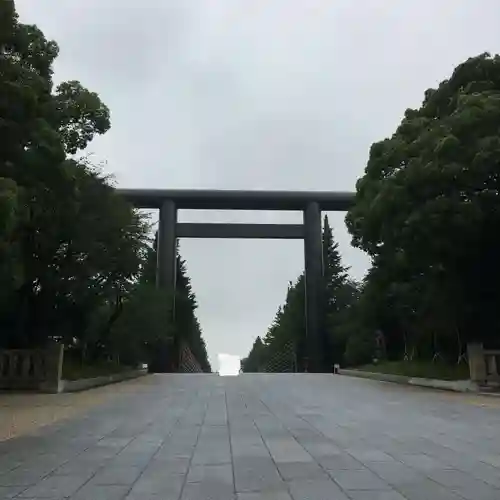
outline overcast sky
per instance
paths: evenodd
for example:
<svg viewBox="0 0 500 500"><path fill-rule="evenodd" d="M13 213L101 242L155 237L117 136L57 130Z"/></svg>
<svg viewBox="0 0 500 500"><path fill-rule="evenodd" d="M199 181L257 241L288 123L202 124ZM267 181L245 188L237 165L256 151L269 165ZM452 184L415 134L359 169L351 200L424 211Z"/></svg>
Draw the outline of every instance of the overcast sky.
<svg viewBox="0 0 500 500"><path fill-rule="evenodd" d="M458 63L483 51L500 52L500 0L490 0L130 0L16 0L22 22L35 23L61 46L56 66L56 80L78 79L90 89L99 93L112 112L112 128L105 136L94 141L89 149L96 163L103 163L121 187L352 190L363 171L371 143L393 133L406 108L418 106L425 90L447 77ZM217 365L217 353L245 356L256 336L264 334L286 292L288 281L296 278L303 270L303 249L300 241L188 240L180 243L199 302L198 312L212 361ZM206 221L299 222L300 214L181 212L182 221ZM354 277L361 278L368 267L368 258L350 245L341 214L329 215L345 261Z"/></svg>

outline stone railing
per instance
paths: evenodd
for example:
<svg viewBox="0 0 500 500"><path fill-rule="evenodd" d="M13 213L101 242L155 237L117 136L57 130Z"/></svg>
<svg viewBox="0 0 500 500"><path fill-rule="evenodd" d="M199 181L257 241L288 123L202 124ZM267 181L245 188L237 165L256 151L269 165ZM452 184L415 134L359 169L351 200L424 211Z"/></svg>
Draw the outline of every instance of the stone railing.
<svg viewBox="0 0 500 500"><path fill-rule="evenodd" d="M42 390L48 392L59 392L59 388L61 380L64 345L54 343L46 349L26 349L0 350L0 389L5 389Z"/></svg>
<svg viewBox="0 0 500 500"><path fill-rule="evenodd" d="M467 349L468 359L470 371L470 377L472 381L482 385L500 385L500 350L484 349L483 344L477 343L472 344L468 344Z"/></svg>

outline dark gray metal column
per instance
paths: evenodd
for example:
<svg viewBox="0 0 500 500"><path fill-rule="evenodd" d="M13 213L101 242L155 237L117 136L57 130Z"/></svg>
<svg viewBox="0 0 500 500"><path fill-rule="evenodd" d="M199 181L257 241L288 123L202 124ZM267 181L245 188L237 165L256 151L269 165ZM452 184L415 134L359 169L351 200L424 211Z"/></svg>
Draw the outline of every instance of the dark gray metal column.
<svg viewBox="0 0 500 500"><path fill-rule="evenodd" d="M173 294L175 292L176 278L176 234L177 212L175 203L171 200L165 200L160 208L159 219L156 282L157 287L165 290Z"/></svg>
<svg viewBox="0 0 500 500"><path fill-rule="evenodd" d="M175 319L175 304L177 240L176 235L177 213L177 208L175 202L169 199L165 199L160 206L159 215L158 237L157 246L157 255L156 284L157 288L164 290L169 294L168 299L171 304L165 304L165 307L171 307L171 319ZM157 357L155 371L162 372L178 371L178 363L180 348L178 344L178 340L176 335L172 344L160 343L156 350Z"/></svg>
<svg viewBox="0 0 500 500"><path fill-rule="evenodd" d="M323 270L322 241L322 234L321 211L318 202L311 202L307 206L304 212L304 231L305 265L306 315L306 323L307 347L308 359L307 368L309 372L323 372L322 340L321 337L322 332L321 325L322 290Z"/></svg>

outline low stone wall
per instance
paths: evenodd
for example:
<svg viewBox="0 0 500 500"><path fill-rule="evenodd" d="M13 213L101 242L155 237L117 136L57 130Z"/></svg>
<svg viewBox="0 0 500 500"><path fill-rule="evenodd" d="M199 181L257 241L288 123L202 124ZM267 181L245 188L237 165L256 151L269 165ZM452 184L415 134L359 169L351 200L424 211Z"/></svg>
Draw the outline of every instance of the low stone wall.
<svg viewBox="0 0 500 500"><path fill-rule="evenodd" d="M50 392L57 392L59 387L59 383L61 376L64 346L61 344L53 343L45 349L22 349L0 350L0 389L38 390Z"/></svg>
<svg viewBox="0 0 500 500"><path fill-rule="evenodd" d="M61 380L60 383L58 392L75 392L85 390L92 388L115 383L143 376L148 373L147 369L139 369L103 376L84 379L70 380Z"/></svg>
<svg viewBox="0 0 500 500"><path fill-rule="evenodd" d="M338 373L341 375L352 376L362 378L401 384L408 385L460 392L478 392L479 388L478 385L470 380L464 380L450 381L406 376L358 370L340 369Z"/></svg>
<svg viewBox="0 0 500 500"><path fill-rule="evenodd" d="M49 393L74 392L135 378L147 374L147 369L137 369L99 377L75 380L62 380L62 370L64 354L64 346L55 342L45 349L31 350L0 350L0 390L31 390Z"/></svg>
<svg viewBox="0 0 500 500"><path fill-rule="evenodd" d="M482 343L469 343L467 346L467 353L470 369L471 379L478 384L487 387L498 387L500 384L500 350L489 349L485 349Z"/></svg>

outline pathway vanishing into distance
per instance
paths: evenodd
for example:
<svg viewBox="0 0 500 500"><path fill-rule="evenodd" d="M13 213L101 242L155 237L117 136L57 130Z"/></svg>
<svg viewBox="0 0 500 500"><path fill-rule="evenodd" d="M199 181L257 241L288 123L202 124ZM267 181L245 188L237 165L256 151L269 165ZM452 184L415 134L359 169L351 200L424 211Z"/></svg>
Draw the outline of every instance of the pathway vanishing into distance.
<svg viewBox="0 0 500 500"><path fill-rule="evenodd" d="M214 375L155 375L136 380L127 390L86 410L86 414L60 421L24 436L0 442L0 498L106 500L402 500L500 500L500 399L447 393L332 375L296 374L260 374L227 378Z"/></svg>

